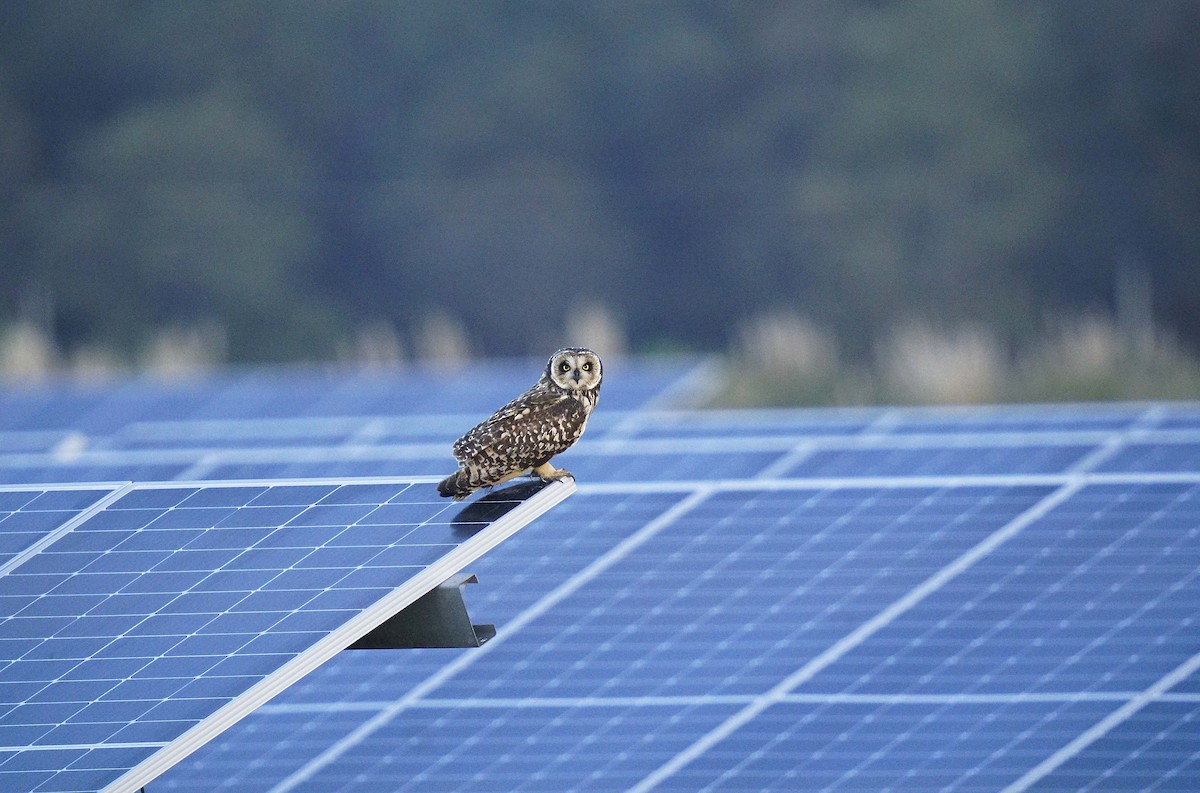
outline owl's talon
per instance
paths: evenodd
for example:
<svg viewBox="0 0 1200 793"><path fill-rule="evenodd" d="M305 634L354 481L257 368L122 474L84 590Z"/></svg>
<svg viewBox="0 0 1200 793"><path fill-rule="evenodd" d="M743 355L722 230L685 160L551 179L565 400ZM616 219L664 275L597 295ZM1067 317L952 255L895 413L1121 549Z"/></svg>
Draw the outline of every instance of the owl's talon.
<svg viewBox="0 0 1200 793"><path fill-rule="evenodd" d="M532 469L532 473L546 482L555 481L565 478L573 478L573 475L565 469L557 469L547 463Z"/></svg>

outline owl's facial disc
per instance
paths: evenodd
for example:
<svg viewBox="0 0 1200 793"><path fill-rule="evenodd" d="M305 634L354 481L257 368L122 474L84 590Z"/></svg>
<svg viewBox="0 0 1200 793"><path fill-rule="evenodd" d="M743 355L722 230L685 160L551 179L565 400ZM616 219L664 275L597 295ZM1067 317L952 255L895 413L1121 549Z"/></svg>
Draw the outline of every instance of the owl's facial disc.
<svg viewBox="0 0 1200 793"><path fill-rule="evenodd" d="M581 349L562 349L551 358L549 369L551 377L558 386L567 390L586 390L594 388L599 384L601 373L600 361L594 352Z"/></svg>

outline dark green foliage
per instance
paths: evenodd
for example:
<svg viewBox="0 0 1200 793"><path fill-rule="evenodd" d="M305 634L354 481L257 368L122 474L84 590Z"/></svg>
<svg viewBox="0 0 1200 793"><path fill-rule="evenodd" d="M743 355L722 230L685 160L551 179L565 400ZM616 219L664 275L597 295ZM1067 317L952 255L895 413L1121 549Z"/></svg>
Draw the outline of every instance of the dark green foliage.
<svg viewBox="0 0 1200 793"><path fill-rule="evenodd" d="M409 336L432 314L462 318L477 351L494 354L539 351L581 305L607 305L625 321L634 349L725 347L742 320L774 310L796 311L836 330L844 351L861 358L897 323L914 317L982 323L1008 338L1021 338L1061 307L1110 308L1117 268L1132 263L1149 274L1157 317L1195 346L1200 339L1200 6L1187 0L908 2L438 2L286 0L116 0L100 3L48 0L0 7L0 325L49 305L53 336L65 348L101 344L132 354L162 327L214 324L225 330L230 357L248 361L328 356L355 330L384 320Z"/></svg>

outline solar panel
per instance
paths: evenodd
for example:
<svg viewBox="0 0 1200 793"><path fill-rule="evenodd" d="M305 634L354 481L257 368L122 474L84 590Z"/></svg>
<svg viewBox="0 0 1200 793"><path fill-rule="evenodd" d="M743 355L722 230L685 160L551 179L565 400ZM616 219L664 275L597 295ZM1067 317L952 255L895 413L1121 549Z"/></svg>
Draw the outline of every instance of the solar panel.
<svg viewBox="0 0 1200 793"><path fill-rule="evenodd" d="M136 788L481 555L573 491L571 481L507 490L463 506L441 499L429 481L379 480L362 482L252 482L125 485L96 501L93 490L5 491L0 498L17 515L76 510L36 551L17 556L0 577L0 642L5 650L0 680L0 786L7 790L120 790Z"/></svg>
<svg viewBox="0 0 1200 793"><path fill-rule="evenodd" d="M55 385L0 388L0 437L6 440L2 448L13 450L16 445L6 441L8 433L25 434L25 443L38 438L33 434L75 431L102 439L134 424L240 421L288 422L303 419L341 419L366 416L390 418L414 416L463 415L490 412L533 384L545 363L543 358L472 362L460 368L411 366L392 369L356 369L347 367L271 368L237 370L169 382L143 378L96 384L63 383ZM703 375L704 361L687 357L675 359L612 359L607 362L603 404L607 411L636 410L693 389L690 384Z"/></svg>
<svg viewBox="0 0 1200 793"><path fill-rule="evenodd" d="M66 486L34 488L0 488L0 571L7 570L18 558L84 509L94 504L111 492L112 487L94 486L85 489Z"/></svg>
<svg viewBox="0 0 1200 793"><path fill-rule="evenodd" d="M170 383L144 379L102 384L68 384L57 387L0 388L0 484L113 481L153 481L240 478L437 475L450 462L449 445L464 430L531 384L545 361L474 362L469 369L412 368L364 371L342 368L247 370ZM633 411L669 400L698 377L705 365L695 359L645 361L619 359L609 362L615 378L605 386L602 412L591 421L591 438L622 425ZM424 464L389 464L391 460L413 460L415 447L423 447ZM363 449L379 451L374 457L361 458Z"/></svg>
<svg viewBox="0 0 1200 793"><path fill-rule="evenodd" d="M1122 472L1105 466L1140 429L1136 418L1108 434L1088 427L1088 444L1063 443L1061 421L1044 433L1043 449L1070 449L1061 459L1022 456L1021 439L991 442L964 426L952 443L907 435L891 445L872 440L858 448L865 468L817 478L748 475L762 459L744 446L709 458L707 478L671 481L648 474L622 480L621 470L649 471L608 458L615 470L593 480L581 474L578 496L477 566L489 579L518 580L534 560L557 558L564 541L579 535L586 554L566 548L561 576L539 574L506 586L492 605L509 631L482 650L380 660L347 654L163 777L165 790L201 790L221 784L267 790L790 790L807 787L870 790L1131 789L1152 782L1164 788L1195 789L1200 752L1190 740L1200 719L1200 640L1194 626L1200 570L1200 471ZM923 448L961 452L965 473L948 464L896 466L889 456ZM248 746L260 762L237 762ZM969 465L972 448L987 464Z"/></svg>
<svg viewBox="0 0 1200 793"><path fill-rule="evenodd" d="M187 694L158 670L201 662L157 650L145 667L159 675L102 679L114 692L145 684L143 699L88 699L90 722L63 716L57 701L10 701L11 735L59 735L37 746L0 745L0 779L66 789L97 787L97 775L147 762L155 774L194 747L201 748L155 779L152 790L791 790L800 787L879 790L1196 789L1200 784L1200 639L1194 638L1200 563L1200 409L1193 404L691 412L671 408L669 400L695 391L696 362L667 368L625 361L583 442L556 460L578 476L578 494L471 565L487 586L472 594L473 611L501 626L499 636L479 649L341 651L263 706L222 688L230 679L252 688L272 674L242 665L292 653L291 639L329 629L306 612L262 611L238 626L249 650L226 676L188 666ZM447 399L465 387L461 375L416 371L385 374L277 371L229 375L172 386L138 383L72 392L0 393L8 419L0 423L0 479L21 483L0 489L0 515L37 524L0 550L63 579L51 597L0 591L0 606L29 608L8 648L37 651L0 689L18 695L62 665L58 649L91 639L93 621L128 618L122 609L196 573L238 580L238 559L266 558L282 576L298 550L323 560L342 551L320 536L355 538L354 503L322 503L317 490L302 500L316 523L258 536L259 526L174 525L173 511L202 510L212 524L247 478L327 477L288 487L340 487L354 475L426 483L449 470L448 442L480 415L529 384L527 363L494 365L496 391ZM113 487L87 484L143 475L194 480L133 489L208 500L132 506L157 513L160 526L80 526L92 512L117 522ZM130 583L88 612L95 577L57 569L111 541L129 544L101 575ZM120 636L153 648L194 613L185 609ZM253 710L214 740L196 702ZM232 508L284 511L297 505L246 502ZM202 570L171 567L186 552L205 562ZM158 559L166 568L135 569L121 558ZM92 687L92 672L47 690ZM305 538L312 548L272 544L280 536ZM184 548L160 548L165 537L188 538ZM71 494L26 507L51 491ZM46 633L65 619L66 635Z"/></svg>
<svg viewBox="0 0 1200 793"><path fill-rule="evenodd" d="M1103 470L1115 472L1186 472L1200 470L1200 442L1185 442L1176 444L1146 443L1129 443L1101 465Z"/></svg>
<svg viewBox="0 0 1200 793"><path fill-rule="evenodd" d="M815 450L787 470L778 472L780 476L827 477L930 475L964 475L1063 472L1084 458L1095 447L1079 444L1028 444L1018 446L1002 446L984 445L953 447L931 445L913 448Z"/></svg>

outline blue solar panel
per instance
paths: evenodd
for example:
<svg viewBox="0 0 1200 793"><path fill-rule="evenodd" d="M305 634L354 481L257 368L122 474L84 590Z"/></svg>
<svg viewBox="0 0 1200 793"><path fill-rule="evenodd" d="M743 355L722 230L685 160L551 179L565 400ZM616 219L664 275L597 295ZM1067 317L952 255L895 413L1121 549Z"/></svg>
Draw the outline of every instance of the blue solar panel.
<svg viewBox="0 0 1200 793"><path fill-rule="evenodd" d="M544 360L477 361L458 369L410 367L391 370L355 370L342 367L245 370L176 382L141 379L102 384L66 384L44 387L0 388L0 431L19 431L24 447L36 433L75 431L99 440L122 432L129 426L149 422L186 423L237 420L250 422L359 417L383 417L489 413L535 382L544 364ZM613 359L607 363L603 405L611 411L631 410L671 396L698 367L697 359L649 361ZM186 441L186 428L174 438ZM0 447L14 452L16 445Z"/></svg>
<svg viewBox="0 0 1200 793"><path fill-rule="evenodd" d="M1200 635L1192 628L1200 585L1200 489L1194 484L1087 486L1023 531L1021 543L1005 544L828 670L811 685L825 691L929 693L1076 692L1143 690L1200 650Z"/></svg>
<svg viewBox="0 0 1200 793"><path fill-rule="evenodd" d="M1200 786L1200 642L1194 639L1200 563L1200 408L1176 405L663 412L700 368L627 361L606 366L606 395L583 443L555 460L579 477L579 495L472 566L486 584L467 594L477 615L500 624L500 636L479 650L344 651L154 782L153 789L371 790L791 790L806 786L853 790L1195 789ZM79 515L112 489L78 484L79 503L30 510L0 487L0 515L40 524L11 543L54 542L16 567L53 583L53 595L40 597L20 575L0 576L0 606L24 609L0 645L20 652L0 676L11 724L0 719L0 783L87 790L148 759L172 742L158 730L194 735L205 708L232 700L225 686L262 680L258 656L287 656L328 627L267 586L254 590L263 607L238 616L236 631L191 628L206 598L248 597L243 577L269 570L294 581L300 550L322 576L376 532L359 508L390 506L392 526L411 525L382 490L333 496L345 476L437 477L450 471L449 444L462 430L532 382L541 362L488 364L490 389L474 389L469 372L252 371L178 384L151 383L0 393L0 480L25 483L174 477L211 483L134 488L122 509L104 508L81 527ZM225 675L202 669L204 654L163 652L163 641L217 644L237 636ZM119 696L88 700L85 722L65 703L28 693L86 689L99 679ZM216 480L326 477L231 505L250 486ZM415 550L447 544L426 535L388 552L388 570L425 564ZM145 652L136 670L125 655L71 653L109 627L106 641ZM319 611L356 613L335 587Z"/></svg>
<svg viewBox="0 0 1200 793"><path fill-rule="evenodd" d="M359 371L336 368L250 370L175 383L135 380L99 385L67 385L45 388L0 388L0 485L100 481L161 481L223 478L397 476L438 475L450 462L449 445L467 428L534 382L543 361L474 362L469 368L443 370L415 368ZM592 423L592 438L624 423L628 411L672 398L697 370L697 360L668 361L613 360L608 368L615 373L605 385L602 412ZM413 462L412 445L425 445L424 466ZM306 455L311 450L337 450L345 456ZM360 451L373 448L385 451L363 458ZM237 456L238 451L259 453L252 459Z"/></svg>
<svg viewBox="0 0 1200 793"><path fill-rule="evenodd" d="M1031 791L1077 790L1116 793L1135 790L1174 791L1189 793L1196 790L1200 774L1200 716L1195 701L1187 702L1155 702L1148 705L1135 718L1119 725L1058 768L1053 775L1032 784Z"/></svg>
<svg viewBox="0 0 1200 793"><path fill-rule="evenodd" d="M912 448L881 448L826 450L816 451L801 460L781 475L805 477L885 477L935 475L1027 474L1064 472L1095 448L1082 445L1030 445L940 447L935 445Z"/></svg>
<svg viewBox="0 0 1200 793"><path fill-rule="evenodd" d="M511 503L501 524L475 510L440 499L429 482L393 481L348 484L242 483L224 485L128 486L115 500L82 515L71 529L0 577L0 642L6 651L0 669L0 754L0 787L7 790L97 790L144 760L150 768L186 753L186 736L204 722L225 726L240 716L238 699L257 705L296 676L331 656L572 491L566 484L542 489L538 497ZM60 491L37 495L21 508L81 503L81 491ZM148 770L126 783L144 782L157 773Z"/></svg>
<svg viewBox="0 0 1200 793"><path fill-rule="evenodd" d="M26 485L35 486L48 483L88 483L112 481L167 481L178 478L191 464L166 463L110 462L108 463L60 464L0 466L0 485Z"/></svg>
<svg viewBox="0 0 1200 793"><path fill-rule="evenodd" d="M1179 430L1200 430L1200 409L1182 406L1169 406L1162 409L1163 415L1158 422L1158 426L1164 429Z"/></svg>
<svg viewBox="0 0 1200 793"><path fill-rule="evenodd" d="M619 587L605 580L585 588L475 664L488 683L478 692L474 678L447 682L434 695L459 698L502 691L508 696L639 696L741 694L759 691L847 632L888 599L895 598L1045 495L1045 488L937 491L918 488L892 492L876 490L720 492L673 522L622 561ZM848 564L847 556L873 559L873 565Z"/></svg>
<svg viewBox="0 0 1200 793"><path fill-rule="evenodd" d="M1157 419L1156 411L1146 406L1076 406L1012 406L990 409L956 409L934 411L917 409L894 413L886 423L887 431L894 434L985 433L1037 433L1101 431L1111 432L1124 430L1140 424L1154 423Z"/></svg>
<svg viewBox="0 0 1200 793"><path fill-rule="evenodd" d="M986 703L784 703L773 705L710 751L658 785L657 790L746 790L911 791L921 793L937 790L1000 791L1021 773L1028 761L1065 735L1076 735L1105 714L1103 704L1066 702L1050 703L1016 703L1005 705Z"/></svg>
<svg viewBox="0 0 1200 793"><path fill-rule="evenodd" d="M737 410L646 412L629 421L626 433L629 437L641 439L674 439L700 437L764 437L834 435L858 435L872 427L885 412L876 410L803 410L776 409L772 410Z"/></svg>
<svg viewBox="0 0 1200 793"><path fill-rule="evenodd" d="M1100 470L1115 472L1133 472L1150 473L1173 472L1192 472L1200 470L1200 442L1174 444L1132 443L1123 447L1101 465Z"/></svg>
<svg viewBox="0 0 1200 793"><path fill-rule="evenodd" d="M26 550L109 493L111 488L93 489L12 489L0 488L0 571L18 555Z"/></svg>
<svg viewBox="0 0 1200 793"><path fill-rule="evenodd" d="M701 480L752 477L782 455L776 451L746 452L734 453L722 452L638 451L635 446L622 453L594 454L584 447L566 452L556 459L556 464L566 467L582 482L592 482Z"/></svg>
<svg viewBox="0 0 1200 793"><path fill-rule="evenodd" d="M793 790L811 784L851 790L1026 789L1064 769L1072 789L1085 759L1129 783L1150 773L1146 763L1117 763L1104 741L1125 736L1164 753L1179 779L1195 783L1196 748L1182 743L1200 716L1200 697L1172 703L1146 691L1200 657L1194 625L1200 550L1200 486L1178 482L1088 483L1081 474L1051 484L937 485L782 487L730 481L668 494L581 490L579 496L477 567L489 580L519 575L526 560L547 558L578 527L594 562L568 554L563 576L524 581L510 589L527 591L507 618L513 629L484 651L422 657L410 669L399 656L379 668L352 653L159 780L166 789L199 790L219 784L275 790L660 789ZM237 746L262 747L263 765L238 767ZM1150 737L1138 724L1161 724L1171 703L1170 732ZM333 740L321 755L304 739L315 732ZM1085 745L1070 745L1099 725L1106 728ZM619 517L637 504L638 519L622 523ZM614 521L607 538L590 528ZM1048 759L1047 777L1028 776ZM360 694L340 695L351 681Z"/></svg>
<svg viewBox="0 0 1200 793"><path fill-rule="evenodd" d="M219 462L219 457L191 472L196 478L225 480L232 479L331 477L339 478L393 476L446 476L455 469L455 463L448 450L439 455L410 458L373 455L367 459L301 459L306 455L296 454L294 462Z"/></svg>

